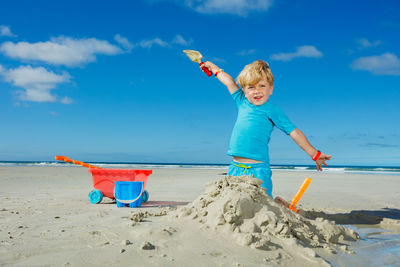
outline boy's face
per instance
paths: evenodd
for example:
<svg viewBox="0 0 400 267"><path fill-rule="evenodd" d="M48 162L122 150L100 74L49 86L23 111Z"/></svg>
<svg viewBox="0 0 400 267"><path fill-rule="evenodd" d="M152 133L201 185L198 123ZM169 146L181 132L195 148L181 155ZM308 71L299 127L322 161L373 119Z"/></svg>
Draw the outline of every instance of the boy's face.
<svg viewBox="0 0 400 267"><path fill-rule="evenodd" d="M253 85L249 85L245 86L244 90L244 94L251 104L256 105L258 106L263 104L266 103L270 95L272 95L273 87L268 82L267 78L264 78L257 83Z"/></svg>

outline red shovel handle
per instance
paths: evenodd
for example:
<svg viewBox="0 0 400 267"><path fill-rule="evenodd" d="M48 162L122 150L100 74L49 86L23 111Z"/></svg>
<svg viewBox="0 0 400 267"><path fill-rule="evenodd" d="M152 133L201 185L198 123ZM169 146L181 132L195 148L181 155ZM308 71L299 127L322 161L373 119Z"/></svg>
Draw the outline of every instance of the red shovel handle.
<svg viewBox="0 0 400 267"><path fill-rule="evenodd" d="M205 66L201 66L205 63L202 62L200 64L199 62L201 69L208 75L206 76L210 76L208 77L212 76L212 72Z"/></svg>

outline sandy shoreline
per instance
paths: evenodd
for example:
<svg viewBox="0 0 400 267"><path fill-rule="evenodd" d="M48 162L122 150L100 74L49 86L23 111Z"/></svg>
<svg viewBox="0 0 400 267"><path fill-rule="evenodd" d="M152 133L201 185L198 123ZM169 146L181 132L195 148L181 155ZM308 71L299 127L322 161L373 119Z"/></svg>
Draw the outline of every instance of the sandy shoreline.
<svg viewBox="0 0 400 267"><path fill-rule="evenodd" d="M159 216L148 218L138 224L131 220L131 214L140 209L118 208L110 199L103 200L102 204L94 205L88 201L87 195L93 188L91 177L86 168L56 167L2 167L0 171L0 265L29 266L76 266L106 264L113 266L140 264L151 264L155 266L206 266L253 266L261 264L268 264L262 251L239 246L220 236L216 236L197 228L192 223L180 224ZM302 207L307 211L309 216L323 217L341 224L353 224L369 227L379 226L399 232L400 194L398 187L400 176L388 175L334 174L330 173L277 171L273 173L274 193L290 200L307 175L313 179L312 183L301 201ZM222 177L223 170L193 169L154 169L146 188L150 193L150 201L140 210L157 213L161 210L157 206L180 205L191 202L204 192L204 184ZM295 266L302 263L302 258L282 258L268 263L274 265ZM145 240L155 244L155 250L142 250L141 246Z"/></svg>

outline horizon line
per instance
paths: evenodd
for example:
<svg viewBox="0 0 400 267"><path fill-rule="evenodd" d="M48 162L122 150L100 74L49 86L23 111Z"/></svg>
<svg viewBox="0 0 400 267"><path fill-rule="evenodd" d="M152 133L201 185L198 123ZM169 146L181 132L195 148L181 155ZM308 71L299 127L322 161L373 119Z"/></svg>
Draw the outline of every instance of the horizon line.
<svg viewBox="0 0 400 267"><path fill-rule="evenodd" d="M110 164L137 164L160 165L191 165L212 166L229 166L231 163L210 163L188 162L137 162L115 161L87 161L86 163ZM57 161L53 160L0 160L0 163L25 163L48 162L52 162L57 163L68 164L68 162ZM400 166L386 165L343 165L340 164L336 165L329 165L324 168L335 167L375 167L396 168L400 168ZM304 167L308 167L315 166L314 164L270 164L270 166L285 166Z"/></svg>

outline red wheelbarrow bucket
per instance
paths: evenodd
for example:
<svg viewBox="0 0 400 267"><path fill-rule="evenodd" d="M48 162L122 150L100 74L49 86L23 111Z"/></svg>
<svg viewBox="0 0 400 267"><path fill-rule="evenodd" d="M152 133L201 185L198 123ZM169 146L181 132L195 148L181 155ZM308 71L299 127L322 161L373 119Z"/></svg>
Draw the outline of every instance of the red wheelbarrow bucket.
<svg viewBox="0 0 400 267"><path fill-rule="evenodd" d="M115 199L114 189L114 185L115 181L140 181L144 182L143 192L142 197L142 202L146 202L149 198L149 194L146 188L148 178L151 173L152 175L152 170L145 170L123 169L111 169L89 168L89 172L92 173L93 183L94 189L89 194L89 199L91 203L96 204L100 203L104 196L111 199Z"/></svg>

